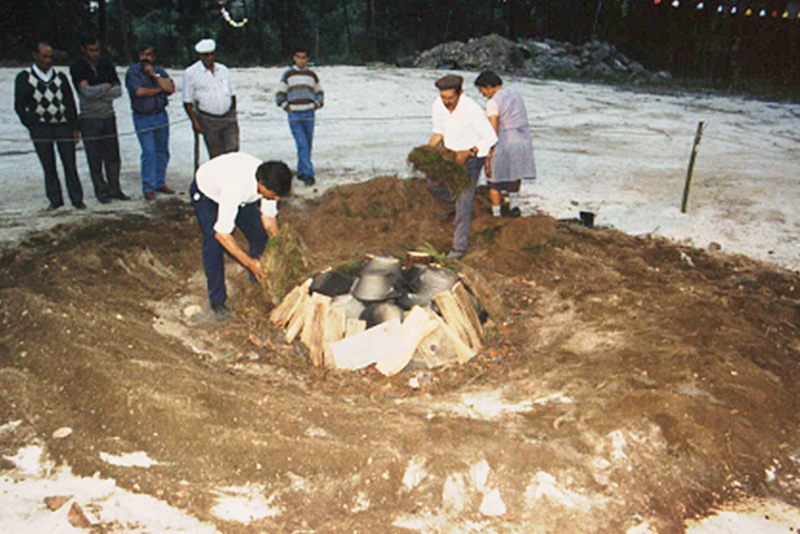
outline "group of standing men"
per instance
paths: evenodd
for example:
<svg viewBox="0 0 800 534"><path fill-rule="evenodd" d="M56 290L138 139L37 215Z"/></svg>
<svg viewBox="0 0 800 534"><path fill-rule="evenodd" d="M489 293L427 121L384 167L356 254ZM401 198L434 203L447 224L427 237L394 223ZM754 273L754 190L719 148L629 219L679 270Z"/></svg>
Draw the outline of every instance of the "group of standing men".
<svg viewBox="0 0 800 534"><path fill-rule="evenodd" d="M33 50L33 64L18 74L15 81L15 110L23 124L28 130L44 172L45 190L51 211L65 205L58 176L56 150L61 160L69 199L75 208L85 209L83 192L76 165L76 143L82 136L95 195L100 204L130 199L120 188L121 159L113 101L122 95L122 85L111 60L102 56L100 42L95 36L86 35L81 38L82 56L69 67L72 83L80 101L79 108L66 75L53 67L53 47L48 43L40 40ZM125 85L129 94L134 126L141 149L140 163L143 195L146 200L154 200L157 193L174 194L174 190L166 185L166 171L169 160L169 120L166 110L169 95L175 93L175 83L164 69L155 65L156 51L154 46L146 44L138 48L139 61L128 68L125 77ZM203 137L210 158L239 150L239 129L236 110L236 97L228 67L215 61L216 43L211 39L203 39L194 46L200 59L185 70L182 100L195 132ZM298 155L297 177L309 186L315 183L311 154L314 126L314 112L324 105L324 94L316 74L307 68L308 52L298 48L294 55L295 65L282 76L276 103L287 112Z"/></svg>
<svg viewBox="0 0 800 534"><path fill-rule="evenodd" d="M81 37L82 56L71 65L70 74L80 101L80 114L67 76L53 68L53 47L45 41L37 42L33 51L33 65L18 74L15 81L15 111L29 132L44 172L46 195L50 203L48 209L55 210L64 205L61 185L59 181L55 153L57 149L63 167L69 200L76 209L86 209L76 164L76 143L82 136L95 195L101 205L115 200L130 200L120 187L121 162L113 100L122 96L121 84L112 61L102 56L99 40L90 34ZM131 102L134 123L142 150L141 161L142 187L145 199L155 199L155 190L169 195L175 192L164 183L169 156L168 141L167 96L175 91L175 84L162 69L154 67L155 48L145 45L140 52L140 61L129 68L125 77Z"/></svg>

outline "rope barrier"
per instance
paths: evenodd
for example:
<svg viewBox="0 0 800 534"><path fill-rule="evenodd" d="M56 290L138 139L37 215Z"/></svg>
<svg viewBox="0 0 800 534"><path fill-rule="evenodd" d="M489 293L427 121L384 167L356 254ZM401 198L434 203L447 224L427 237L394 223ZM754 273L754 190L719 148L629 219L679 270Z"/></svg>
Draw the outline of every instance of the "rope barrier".
<svg viewBox="0 0 800 534"><path fill-rule="evenodd" d="M372 123L381 124L390 123L423 122L429 125L430 115L407 115L388 117L317 117L313 119L297 119L313 121L318 124L353 123ZM776 155L782 155L792 147L782 148L778 147L774 148L759 146L739 140L728 134L714 134L713 130L706 133L706 141L719 141L735 145L743 148ZM121 132L116 135L109 135L86 137L80 137L81 141L88 142L114 138L123 138L164 128L177 128L192 122L188 117L182 117L167 124L136 130ZM601 135L622 135L634 137L660 137L673 138L668 133L656 131L640 131L615 128L576 132L584 136ZM257 115L251 115L242 120L238 120L239 124L287 123L287 117L275 117L261 118ZM571 127L553 127L534 123L530 127L530 131L540 132L540 140L545 140L549 131L574 128L579 130L588 125ZM33 150L12 149L0 152L0 157L6 157L30 154ZM14 138L0 137L0 142L15 143L29 143L31 138ZM782 142L798 142L798 140L786 135L778 136ZM73 138L46 139L48 141L73 141ZM542 119L528 115L538 123ZM327 137L318 132L316 137ZM581 114L570 114L565 116L578 116ZM230 118L225 120L236 121L237 119Z"/></svg>

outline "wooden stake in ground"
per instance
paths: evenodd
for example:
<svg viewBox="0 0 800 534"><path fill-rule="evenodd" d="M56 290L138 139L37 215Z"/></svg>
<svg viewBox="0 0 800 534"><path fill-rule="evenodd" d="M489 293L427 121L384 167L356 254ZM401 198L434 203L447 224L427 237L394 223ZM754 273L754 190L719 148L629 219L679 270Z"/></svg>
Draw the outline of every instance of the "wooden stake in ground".
<svg viewBox="0 0 800 534"><path fill-rule="evenodd" d="M687 209L688 199L694 166L699 146L702 136L704 128L704 121L700 121L698 125L687 172L681 207L681 212L686 213Z"/></svg>

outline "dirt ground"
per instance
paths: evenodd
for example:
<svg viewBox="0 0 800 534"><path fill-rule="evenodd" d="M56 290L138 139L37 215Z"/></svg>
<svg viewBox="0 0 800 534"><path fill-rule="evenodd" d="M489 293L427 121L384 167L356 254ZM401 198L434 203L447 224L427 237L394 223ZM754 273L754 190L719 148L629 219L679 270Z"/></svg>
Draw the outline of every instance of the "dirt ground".
<svg viewBox="0 0 800 534"><path fill-rule="evenodd" d="M215 323L207 311L199 232L190 207L181 201L160 202L149 216L59 226L0 250L0 420L24 420L18 431L0 438L0 455L35 437L45 441L51 456L82 474L114 478L121 487L153 495L231 534L265 532L378 532L619 533L645 523L656 533L683 533L685 519L707 514L718 505L750 495L775 497L800 505L800 275L744 258L539 216L492 219L484 193L478 192L469 253L462 262L482 274L501 298L508 315L488 330L484 351L464 366L385 378L374 371L336 373L311 368L301 344L287 345L267 320L270 308L242 268L229 261L227 276L233 319ZM442 252L449 248L453 222L442 225L423 181L387 177L337 188L316 199L292 199L280 215L304 238L312 254L313 272L373 253L399 256L428 242ZM248 522L225 520L211 512L220 496L245 491L261 494L272 512ZM99 453L121 454L143 450L160 464L147 469L112 466L100 460ZM67 439L53 439L52 432L67 425L75 431ZM499 514L482 507L498 495L502 500Z"/></svg>

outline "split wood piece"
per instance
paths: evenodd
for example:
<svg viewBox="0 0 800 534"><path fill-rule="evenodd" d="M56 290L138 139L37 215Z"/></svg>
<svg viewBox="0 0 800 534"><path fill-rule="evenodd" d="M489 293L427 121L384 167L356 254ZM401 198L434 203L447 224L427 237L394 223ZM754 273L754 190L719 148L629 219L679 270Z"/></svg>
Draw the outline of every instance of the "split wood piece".
<svg viewBox="0 0 800 534"><path fill-rule="evenodd" d="M345 308L330 308L326 319L323 340L323 362L326 367L335 368L335 362L331 348L331 344L344 338L347 330L347 317Z"/></svg>
<svg viewBox="0 0 800 534"><path fill-rule="evenodd" d="M311 303L307 307L306 316L301 334L301 340L308 348L313 365L318 366L322 365L323 357L323 341L325 325L331 300L330 297L317 293L313 293L311 297Z"/></svg>
<svg viewBox="0 0 800 534"><path fill-rule="evenodd" d="M447 338L453 343L459 364L465 363L473 358L477 354L477 350L474 350L464 343L452 327L443 320L440 320L440 326L443 330Z"/></svg>
<svg viewBox="0 0 800 534"><path fill-rule="evenodd" d="M331 348L336 367L340 369L359 369L370 365L386 358L396 357L408 350L404 332L399 317L379 324L360 333L350 336L331 344Z"/></svg>
<svg viewBox="0 0 800 534"><path fill-rule="evenodd" d="M293 307L288 323L286 331L286 339L287 343L292 343L303 328L307 308L311 300L311 296L305 291L301 293L300 297Z"/></svg>
<svg viewBox="0 0 800 534"><path fill-rule="evenodd" d="M402 326L408 345L407 350L403 353L391 358L385 358L379 361L376 366L378 371L387 376L392 376L403 370L412 359L416 351L418 346L423 339L439 327L439 323L431 316L431 312L426 309L419 306L414 306L404 319Z"/></svg>
<svg viewBox="0 0 800 534"><path fill-rule="evenodd" d="M464 343L473 349L479 350L481 345L480 337L473 327L469 320L462 310L455 297L450 291L445 291L440 293L433 299L446 323L451 326L460 337Z"/></svg>
<svg viewBox="0 0 800 534"><path fill-rule="evenodd" d="M480 339L483 334L483 328L473 303L473 298L461 281L459 281L452 290L454 296L462 311L467 318Z"/></svg>
<svg viewBox="0 0 800 534"><path fill-rule="evenodd" d="M366 331L366 321L361 319L347 318L346 321L345 335L343 336L346 338L360 333Z"/></svg>
<svg viewBox="0 0 800 534"><path fill-rule="evenodd" d="M296 286L283 300L279 305L274 308L270 314L270 321L276 326L285 327L291 317L297 303L304 291L307 295L312 279L308 279L304 284Z"/></svg>
<svg viewBox="0 0 800 534"><path fill-rule="evenodd" d="M492 290L487 280L476 270L465 264L459 265L459 276L469 289L477 298L484 310L488 313L489 317L497 323L503 323L506 318L506 310L501 300L495 291Z"/></svg>
<svg viewBox="0 0 800 534"><path fill-rule="evenodd" d="M432 318L438 323L438 327L419 343L414 358L420 360L430 368L434 368L451 363L465 363L474 357L478 353L464 343L452 327L436 314L431 314Z"/></svg>

